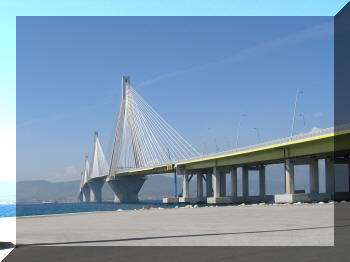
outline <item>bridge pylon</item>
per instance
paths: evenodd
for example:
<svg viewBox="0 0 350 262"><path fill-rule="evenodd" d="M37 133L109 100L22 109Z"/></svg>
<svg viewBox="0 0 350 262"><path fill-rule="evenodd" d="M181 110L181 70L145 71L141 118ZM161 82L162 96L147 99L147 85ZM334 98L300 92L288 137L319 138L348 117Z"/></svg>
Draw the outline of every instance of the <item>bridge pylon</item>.
<svg viewBox="0 0 350 262"><path fill-rule="evenodd" d="M166 165L166 170L180 160L189 159L201 155L145 101L136 91L131 85L129 76L122 76L122 95L116 127L108 180L111 187L115 194L117 202L133 202L138 200L138 193L146 178L142 172L137 174L134 173L126 176L120 174L134 170L140 171L151 168L155 168ZM157 170L157 174L162 170Z"/></svg>
<svg viewBox="0 0 350 262"><path fill-rule="evenodd" d="M122 76L122 93L117 125L115 133L113 149L110 166L108 182L115 195L114 202L121 203L138 202L138 194L146 179L146 176L134 177L115 177L117 170L117 163L120 151L121 142L122 138L122 134L127 134L128 130L131 138L131 144L133 159L133 165L135 168L139 168L143 165L138 134L135 129L135 116L133 110L128 110L130 102L129 96L130 98L130 76ZM125 125L129 127L126 131Z"/></svg>

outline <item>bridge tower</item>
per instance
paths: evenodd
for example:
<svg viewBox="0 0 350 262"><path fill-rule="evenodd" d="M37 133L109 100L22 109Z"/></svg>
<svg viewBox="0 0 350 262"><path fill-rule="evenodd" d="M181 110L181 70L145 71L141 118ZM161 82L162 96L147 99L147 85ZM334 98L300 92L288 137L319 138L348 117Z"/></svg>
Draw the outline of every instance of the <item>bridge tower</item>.
<svg viewBox="0 0 350 262"><path fill-rule="evenodd" d="M90 202L90 188L88 184L89 176L89 169L90 169L89 165L88 156L86 156L85 159L85 165L83 177L83 185L82 189L83 197L83 202Z"/></svg>
<svg viewBox="0 0 350 262"><path fill-rule="evenodd" d="M98 137L98 133L96 131L94 134L94 143L92 156L90 169L89 172L89 179L88 183L90 190L90 202L102 202L102 188L104 184L106 178L108 174L108 165L101 147Z"/></svg>
<svg viewBox="0 0 350 262"><path fill-rule="evenodd" d="M130 103L129 99L130 85L130 76L122 76L122 91L121 102L118 117L116 130L114 136L114 142L110 166L109 176L108 180L107 180L115 195L114 201L118 203L138 202L138 194L140 190L146 179L146 176L128 177L119 177L119 178L115 176L117 171L116 163L119 156L119 152L121 140L121 134L126 131L124 130L126 114L129 114L127 118L127 123L130 127L131 146L133 152L134 164L136 168L143 166L140 147L139 138L135 129L135 125L134 120L133 111L131 110L127 112L128 104Z"/></svg>
<svg viewBox="0 0 350 262"><path fill-rule="evenodd" d="M142 166L143 165L142 160L140 147L139 140L137 133L134 128L130 128L131 133L133 153L135 162L136 169ZM127 98L128 93L129 95L130 89L130 76L123 76L122 79L122 102L124 105L123 109L124 111L124 118L125 116L126 104L130 102ZM130 126L133 127L135 126L135 122L133 114L133 113L132 109L129 113L130 114L127 120L128 120Z"/></svg>

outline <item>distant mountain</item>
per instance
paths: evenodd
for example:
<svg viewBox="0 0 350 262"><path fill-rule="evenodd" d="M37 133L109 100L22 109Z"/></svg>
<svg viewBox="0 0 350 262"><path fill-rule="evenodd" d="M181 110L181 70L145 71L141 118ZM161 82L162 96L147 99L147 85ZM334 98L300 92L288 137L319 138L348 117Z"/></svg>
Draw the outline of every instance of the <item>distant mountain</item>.
<svg viewBox="0 0 350 262"><path fill-rule="evenodd" d="M80 181L56 182L50 182L43 180L38 180L34 181L27 181L17 182L17 202L48 201L76 201L77 197ZM172 175L152 175L148 177L139 194L139 199L147 199L158 200L168 196L173 196L174 184ZM266 170L266 194L278 194L284 192L284 187L283 166L275 166ZM296 189L308 189L308 167L298 166L296 169ZM252 172L249 176L249 193L254 195L258 194L258 172ZM110 200L114 200L114 195L108 184L105 183L102 190L102 197L104 201ZM196 176L193 176L190 186L190 196L196 196ZM320 187L324 189L324 169L321 167L320 176ZM180 193L182 188L182 177L178 175L177 182L178 193ZM238 175L238 194L241 194L241 173L239 170ZM230 187L231 183L229 174L227 176L227 192L230 193ZM0 184L0 193L6 192L8 186ZM337 181L336 186L344 184L348 186L348 181ZM203 184L205 193L205 181ZM1 197L5 194L0 194Z"/></svg>
<svg viewBox="0 0 350 262"><path fill-rule="evenodd" d="M45 201L69 201L76 200L78 192L80 181L78 180L74 181L62 182L51 182L43 180L35 180L31 181L25 181L17 182L16 197L17 202L22 202Z"/></svg>
<svg viewBox="0 0 350 262"><path fill-rule="evenodd" d="M43 180L35 180L31 181L25 181L17 182L17 202L52 201L75 201L77 197L80 181L56 182L51 182ZM140 199L160 200L164 197L173 196L174 184L173 177L161 175L153 175L148 177L139 194ZM102 193L102 197L104 201L112 200L114 199L114 195L107 183L103 186ZM280 182L270 181L267 185L267 194L271 191L281 192L282 186ZM250 184L250 191L254 194L258 192L258 184L257 182L258 176L253 176ZM195 175L190 183L190 196L196 196L196 177ZM182 177L177 177L178 193L180 193L182 189ZM227 192L230 192L230 180L228 175L227 178ZM240 186L238 186L238 192L240 192ZM205 189L205 181L203 184Z"/></svg>
<svg viewBox="0 0 350 262"><path fill-rule="evenodd" d="M25 181L17 182L17 187L16 191L17 195L17 202L25 202L48 201L73 201L77 199L77 196L80 182L79 180L64 182L51 182L43 180L33 180L31 181ZM173 178L165 176L149 176L142 188L139 195L140 199L162 199L162 197L173 195ZM113 192L107 184L103 185L102 194L103 201L113 200L114 196ZM182 184L182 179L178 179L178 185Z"/></svg>

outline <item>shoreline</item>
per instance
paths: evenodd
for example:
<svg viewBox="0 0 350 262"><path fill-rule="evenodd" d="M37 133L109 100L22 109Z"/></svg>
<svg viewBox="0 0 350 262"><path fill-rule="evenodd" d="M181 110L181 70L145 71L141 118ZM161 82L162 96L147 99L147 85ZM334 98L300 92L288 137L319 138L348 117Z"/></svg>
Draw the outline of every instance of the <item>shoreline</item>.
<svg viewBox="0 0 350 262"><path fill-rule="evenodd" d="M339 203L347 203L347 201L331 201L329 202L303 203L300 202L291 204L292 203L283 203L279 204L273 203L262 203L256 204L258 203L248 204L201 204L200 205L194 204L170 204L168 208L166 207L159 207L130 209L122 209L122 208L115 210L102 210L86 211L82 211L62 213L38 214L33 215L5 216L0 218L17 218L22 219L20 218L37 217L57 216L68 215L74 215L84 213L84 214L89 213L97 213L116 212L139 211L153 210L157 210L164 209L164 210L182 208L201 208L224 207L246 207L263 206L267 207L267 206L271 207L276 206L285 206L283 205L291 206L314 205L323 205ZM161 206L168 206L166 203ZM143 204L141 203L131 203L134 204ZM92 203L97 205L100 203ZM41 204L47 204L46 202ZM101 204L106 203L105 201ZM49 203L52 204L57 204L55 203ZM81 202L76 202L79 203ZM114 203L117 204L119 203Z"/></svg>

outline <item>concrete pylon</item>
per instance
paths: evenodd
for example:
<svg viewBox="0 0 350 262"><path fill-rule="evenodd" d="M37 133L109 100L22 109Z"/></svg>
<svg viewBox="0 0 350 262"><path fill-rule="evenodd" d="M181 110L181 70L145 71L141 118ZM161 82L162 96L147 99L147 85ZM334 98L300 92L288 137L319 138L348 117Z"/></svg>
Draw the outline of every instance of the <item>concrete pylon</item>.
<svg viewBox="0 0 350 262"><path fill-rule="evenodd" d="M214 169L213 167L213 196L216 198L226 196L226 174L224 169L219 167L215 167Z"/></svg>
<svg viewBox="0 0 350 262"><path fill-rule="evenodd" d="M325 161L325 167L326 185L326 193L330 194L332 199L334 198L335 186L335 171L334 160L330 159L331 158L326 158Z"/></svg>
<svg viewBox="0 0 350 262"><path fill-rule="evenodd" d="M285 184L286 192L284 193L290 194L294 194L295 190L294 175L294 163L289 159L287 159L285 165L285 180L286 186Z"/></svg>
<svg viewBox="0 0 350 262"><path fill-rule="evenodd" d="M140 190L146 179L146 176L130 177L114 177L109 173L110 177L108 183L115 195L115 202L122 203L127 203L138 202L138 194ZM124 120L126 107L125 107L127 92L130 87L130 76L122 76L122 98L120 110L121 124ZM138 137L134 134L132 134L132 145L136 168L140 167L143 165ZM120 136L117 136L117 133L122 133L122 125L117 127L115 137L113 153L111 163L117 161L117 154L115 154L119 151L114 148L118 148L120 143ZM133 117L129 117L128 121L133 121ZM130 122L130 126L134 126L134 122ZM130 132L135 132L132 128Z"/></svg>
<svg viewBox="0 0 350 262"><path fill-rule="evenodd" d="M102 188L104 184L105 180L105 178L103 177L96 177L98 178L91 179L88 183L88 184L90 188L90 202L102 202Z"/></svg>
<svg viewBox="0 0 350 262"><path fill-rule="evenodd" d="M242 190L243 198L248 198L249 194L249 176L248 178L249 172L247 171L249 171L248 167L243 167L242 170Z"/></svg>
<svg viewBox="0 0 350 262"><path fill-rule="evenodd" d="M318 159L312 159L310 160L309 171L309 177L310 189L310 193L319 193L319 172L318 163Z"/></svg>
<svg viewBox="0 0 350 262"><path fill-rule="evenodd" d="M262 197L266 195L266 188L265 171L265 166L261 166L259 169L259 195Z"/></svg>
<svg viewBox="0 0 350 262"><path fill-rule="evenodd" d="M203 197L203 176L202 174L198 174L197 177L197 198L202 199Z"/></svg>
<svg viewBox="0 0 350 262"><path fill-rule="evenodd" d="M222 196L222 197L226 196L226 173L225 169L222 169L220 173L220 188L221 186L220 190L221 192L220 191L220 196Z"/></svg>
<svg viewBox="0 0 350 262"><path fill-rule="evenodd" d="M212 173L210 172L209 171L206 175L206 196L208 197L212 197L213 195L212 177Z"/></svg>
<svg viewBox="0 0 350 262"><path fill-rule="evenodd" d="M118 177L108 181L108 183L115 195L115 197L114 202L119 203L131 203L138 202L138 194L142 186L146 180L146 177L142 176L143 177L133 177L129 176L131 177Z"/></svg>
<svg viewBox="0 0 350 262"><path fill-rule="evenodd" d="M78 200L79 202L83 202L83 195L82 191L80 191L78 196Z"/></svg>
<svg viewBox="0 0 350 262"><path fill-rule="evenodd" d="M82 189L83 197L83 202L90 202L90 188L87 182L83 187Z"/></svg>
<svg viewBox="0 0 350 262"><path fill-rule="evenodd" d="M230 171L231 171L231 196L233 197L237 197L237 167L232 167Z"/></svg>
<svg viewBox="0 0 350 262"><path fill-rule="evenodd" d="M181 197L185 198L188 198L189 196L189 175L188 171L185 171L185 174L183 176L183 196Z"/></svg>

